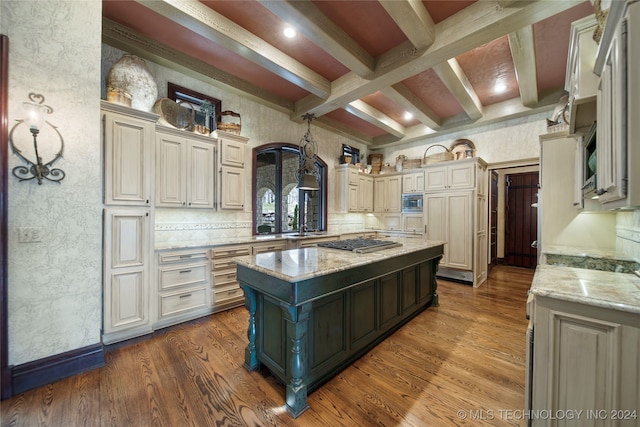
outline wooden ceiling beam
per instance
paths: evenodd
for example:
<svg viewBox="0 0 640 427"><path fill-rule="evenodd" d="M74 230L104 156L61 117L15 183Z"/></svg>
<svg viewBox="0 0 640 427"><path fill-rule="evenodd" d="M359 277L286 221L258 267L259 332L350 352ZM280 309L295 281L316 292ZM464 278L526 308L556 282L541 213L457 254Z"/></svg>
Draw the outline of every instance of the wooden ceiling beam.
<svg viewBox="0 0 640 427"><path fill-rule="evenodd" d="M509 44L514 64L522 104L528 107L533 107L538 104L538 97L537 76L535 55L533 31L533 26L529 25L508 35Z"/></svg>
<svg viewBox="0 0 640 427"><path fill-rule="evenodd" d="M379 0L380 3L413 45L417 48L424 48L429 46L435 41L435 25L424 5L420 0Z"/></svg>
<svg viewBox="0 0 640 427"><path fill-rule="evenodd" d="M258 0L260 4L269 10L284 21L297 24L295 28L313 43L360 76L368 76L373 73L375 62L373 57L357 43L343 30L325 15L310 1L297 0L293 1L287 0L276 1L270 0Z"/></svg>
<svg viewBox="0 0 640 427"><path fill-rule="evenodd" d="M440 79L460 104L467 115L472 120L476 120L483 116L483 107L476 93L458 62L454 57L448 60L434 66L433 69Z"/></svg>
<svg viewBox="0 0 640 427"><path fill-rule="evenodd" d="M389 117L370 105L360 100L355 100L344 107L345 110L352 114L392 135L397 138L402 138L405 133L404 127Z"/></svg>
<svg viewBox="0 0 640 427"><path fill-rule="evenodd" d="M297 102L292 118L308 111L320 116L376 91L395 84L425 70L435 66L467 51L580 4L582 0L558 0L553 2L543 1L525 2L523 7L520 3L508 8L497 8L493 2L478 1L436 25L436 39L430 47L422 52L417 51L398 56L398 61L393 63L378 61L374 79L364 79L354 73L349 73L332 82L332 91L328 98L319 100L315 97L307 97Z"/></svg>
<svg viewBox="0 0 640 427"><path fill-rule="evenodd" d="M149 9L179 24L189 30L231 51L321 98L326 98L330 94L331 83L319 74L310 69L215 11L196 0L134 0Z"/></svg>
<svg viewBox="0 0 640 427"><path fill-rule="evenodd" d="M406 110L411 111L416 119L433 130L440 128L441 124L441 118L432 110L419 98L402 83L398 83L393 86L381 89L381 93Z"/></svg>
<svg viewBox="0 0 640 427"><path fill-rule="evenodd" d="M276 95L264 89L217 68L205 62L187 55L180 51L166 46L148 37L106 18L102 19L102 39L104 43L114 47L133 54L162 66L168 67L181 73L216 86L220 86L233 93L246 97L258 103L285 113L290 113L294 107L294 103Z"/></svg>

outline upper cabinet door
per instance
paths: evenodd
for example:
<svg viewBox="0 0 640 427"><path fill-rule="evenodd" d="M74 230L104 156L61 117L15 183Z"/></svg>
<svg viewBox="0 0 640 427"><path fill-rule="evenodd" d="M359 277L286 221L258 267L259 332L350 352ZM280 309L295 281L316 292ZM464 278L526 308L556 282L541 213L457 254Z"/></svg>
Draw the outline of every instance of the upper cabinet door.
<svg viewBox="0 0 640 427"><path fill-rule="evenodd" d="M245 157L245 153L246 143L234 141L226 138L219 138L220 143L221 157L221 165L225 166L240 167L244 167Z"/></svg>
<svg viewBox="0 0 640 427"><path fill-rule="evenodd" d="M151 190L151 164L154 135L154 124L148 121L118 114L107 112L104 115L104 146L105 152L104 201L105 205L138 205L149 206Z"/></svg>
<svg viewBox="0 0 640 427"><path fill-rule="evenodd" d="M186 204L186 187L187 163L185 147L187 144L184 138L158 132L156 136L157 140L156 155L156 206L163 207L184 207Z"/></svg>
<svg viewBox="0 0 640 427"><path fill-rule="evenodd" d="M214 149L213 145L194 141L189 142L188 163L190 167L187 186L189 196L187 202L189 207L210 208L214 208Z"/></svg>

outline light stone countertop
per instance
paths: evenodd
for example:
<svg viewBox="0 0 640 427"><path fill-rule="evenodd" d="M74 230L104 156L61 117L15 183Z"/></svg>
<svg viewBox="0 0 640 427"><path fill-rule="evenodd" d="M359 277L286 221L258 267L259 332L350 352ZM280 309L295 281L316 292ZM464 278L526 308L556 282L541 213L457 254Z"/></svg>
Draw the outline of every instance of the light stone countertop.
<svg viewBox="0 0 640 427"><path fill-rule="evenodd" d="M356 253L342 250L319 247L313 247L275 252L271 252L234 258L234 261L238 264L289 282L296 282L380 261L394 257L446 244L441 241L427 241L419 239L403 238L392 238L391 240L402 243L402 246L390 248L368 253Z"/></svg>
<svg viewBox="0 0 640 427"><path fill-rule="evenodd" d="M633 313L640 314L640 278L634 274L620 273L550 265L539 265L534 276L530 293L536 296L547 297L599 307Z"/></svg>
<svg viewBox="0 0 640 427"><path fill-rule="evenodd" d="M263 242L286 240L299 240L326 237L340 236L340 233L320 232L316 233L309 233L304 236L295 236L291 234L265 235L260 235L237 237L227 237L218 239L198 240L155 242L155 250L165 250L186 249L200 247L207 247L222 246L232 244L251 244Z"/></svg>

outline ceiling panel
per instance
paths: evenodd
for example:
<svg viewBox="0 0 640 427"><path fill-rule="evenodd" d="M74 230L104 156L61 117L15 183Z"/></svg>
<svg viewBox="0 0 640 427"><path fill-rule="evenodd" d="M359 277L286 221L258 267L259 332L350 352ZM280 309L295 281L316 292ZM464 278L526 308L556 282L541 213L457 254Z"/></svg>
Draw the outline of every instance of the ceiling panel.
<svg viewBox="0 0 640 427"><path fill-rule="evenodd" d="M464 53L456 58L483 105L490 105L510 99L518 97L519 91L516 79L515 70L509 46L508 38L505 36ZM495 88L500 83L505 90L496 92Z"/></svg>

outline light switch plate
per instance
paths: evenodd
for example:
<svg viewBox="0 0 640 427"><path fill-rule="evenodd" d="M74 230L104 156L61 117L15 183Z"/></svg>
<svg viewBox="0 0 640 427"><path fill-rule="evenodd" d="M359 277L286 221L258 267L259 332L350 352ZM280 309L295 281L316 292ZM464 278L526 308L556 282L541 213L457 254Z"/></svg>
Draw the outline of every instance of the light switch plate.
<svg viewBox="0 0 640 427"><path fill-rule="evenodd" d="M28 243L41 242L44 232L44 227L18 227L18 239L19 243Z"/></svg>

